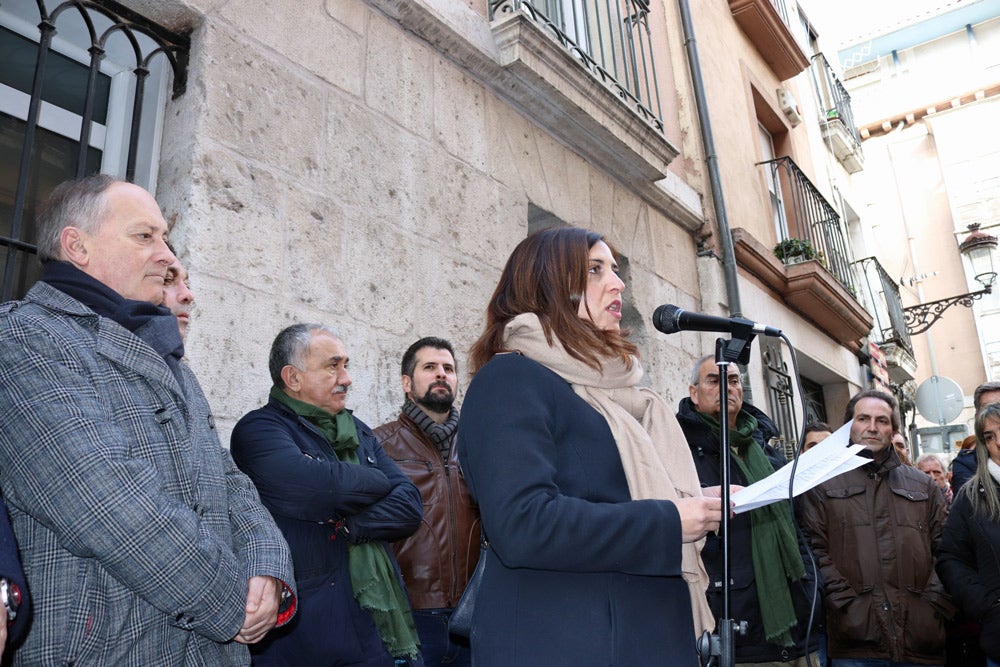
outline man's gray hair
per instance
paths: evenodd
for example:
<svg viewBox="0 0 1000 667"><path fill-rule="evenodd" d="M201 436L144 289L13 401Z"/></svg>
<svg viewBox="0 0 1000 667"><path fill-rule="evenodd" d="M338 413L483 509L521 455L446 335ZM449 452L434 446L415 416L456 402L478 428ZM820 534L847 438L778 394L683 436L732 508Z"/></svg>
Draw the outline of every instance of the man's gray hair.
<svg viewBox="0 0 1000 667"><path fill-rule="evenodd" d="M941 457L933 453L925 453L918 457L914 463L914 467L919 468L922 463L930 461L935 461L940 464L942 470L948 470Z"/></svg>
<svg viewBox="0 0 1000 667"><path fill-rule="evenodd" d="M102 174L60 183L50 194L37 221L37 256L40 261L57 260L61 258L60 236L64 228L72 226L90 234L95 234L105 218L107 206L106 191L113 185L122 181L110 176Z"/></svg>
<svg viewBox="0 0 1000 667"><path fill-rule="evenodd" d="M981 402L983 394L987 393L1000 391L1000 382L990 381L982 384L977 387L974 392L974 407L977 414L981 410L983 406Z"/></svg>
<svg viewBox="0 0 1000 667"><path fill-rule="evenodd" d="M285 384L281 377L281 370L287 365L291 365L303 371L304 359L310 351L313 333L325 333L341 341L339 333L334 329L326 325L317 323L298 323L290 326L281 331L276 337L272 345L269 358L269 371L274 385L281 389L285 388Z"/></svg>
<svg viewBox="0 0 1000 667"><path fill-rule="evenodd" d="M695 386L699 384L700 378L700 368L706 361L715 359L715 354L707 354L709 355L704 355L696 360L692 369L690 385Z"/></svg>

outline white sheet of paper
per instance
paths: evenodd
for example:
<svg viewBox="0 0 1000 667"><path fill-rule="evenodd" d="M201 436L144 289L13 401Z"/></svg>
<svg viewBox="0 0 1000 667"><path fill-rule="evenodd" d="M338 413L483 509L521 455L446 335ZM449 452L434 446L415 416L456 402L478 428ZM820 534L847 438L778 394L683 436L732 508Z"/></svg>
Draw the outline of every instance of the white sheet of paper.
<svg viewBox="0 0 1000 667"><path fill-rule="evenodd" d="M829 479L870 462L871 459L855 455L865 446L849 444L850 429L852 422L848 422L820 443L800 455L795 472L793 495L797 496ZM731 495L731 500L735 506L733 511L737 514L788 498L792 464L790 463L767 477Z"/></svg>

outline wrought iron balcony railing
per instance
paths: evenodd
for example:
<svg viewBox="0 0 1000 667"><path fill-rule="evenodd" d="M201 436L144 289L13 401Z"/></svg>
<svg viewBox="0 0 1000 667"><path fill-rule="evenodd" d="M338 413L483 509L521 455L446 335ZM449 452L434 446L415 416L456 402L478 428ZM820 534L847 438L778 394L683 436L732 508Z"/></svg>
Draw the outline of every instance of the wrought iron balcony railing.
<svg viewBox="0 0 1000 667"><path fill-rule="evenodd" d="M22 296L39 276L39 265L30 257L36 253L35 211L54 186L63 179L93 174L103 169L135 182L142 154L156 153L141 137L158 135L150 129L157 108L156 77L149 77L164 59L172 72L175 97L185 92L190 37L170 31L112 0L73 1L37 0L33 2L3 3L14 25L35 25L38 29L20 33L0 25L3 57L0 73L16 108L25 116L6 116L3 176L0 199L0 301ZM101 67L112 60L120 69L113 79L128 85L109 87L110 75ZM119 143L125 147L123 167L115 168L114 146ZM89 62L65 55L72 52L89 55ZM109 118L126 119L113 128Z"/></svg>
<svg viewBox="0 0 1000 667"><path fill-rule="evenodd" d="M875 321L873 337L878 337L877 344L896 343L903 347L912 357L913 351L910 336L906 323L898 285L875 257L866 257L854 263L859 266L863 280L861 290L871 308Z"/></svg>
<svg viewBox="0 0 1000 667"><path fill-rule="evenodd" d="M538 24L548 30L561 45L572 53L587 70L617 93L620 98L659 131L663 131L662 113L648 24L649 0L491 0L489 7L491 21L498 13L522 11Z"/></svg>
<svg viewBox="0 0 1000 667"><path fill-rule="evenodd" d="M817 75L816 79L820 89L821 101L826 119L831 122L839 120L855 142L857 151L861 151L861 138L855 123L851 101L851 97L831 67L824 54L820 53L813 56L814 66L816 67Z"/></svg>
<svg viewBox="0 0 1000 667"><path fill-rule="evenodd" d="M794 162L788 156L760 163L767 168L773 194L774 214L780 228L781 239L794 238L809 240L815 250L816 257L847 290L857 296L848 245L840 217L834 208Z"/></svg>
<svg viewBox="0 0 1000 667"><path fill-rule="evenodd" d="M770 0L770 4L775 8L785 25L791 28L791 25L789 21L789 12L785 0Z"/></svg>

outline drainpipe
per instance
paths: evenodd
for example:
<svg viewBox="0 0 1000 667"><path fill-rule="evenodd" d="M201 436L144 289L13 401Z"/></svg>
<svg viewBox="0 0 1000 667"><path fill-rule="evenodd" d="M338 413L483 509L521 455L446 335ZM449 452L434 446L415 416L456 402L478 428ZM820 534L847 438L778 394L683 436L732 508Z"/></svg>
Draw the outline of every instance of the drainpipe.
<svg viewBox="0 0 1000 667"><path fill-rule="evenodd" d="M678 0L690 70L700 123L710 181L710 188L716 215L722 253L722 259L727 298L731 317L743 317L737 275L737 268L734 248L723 191L703 80L688 0ZM747 376L746 367L740 366L744 379L744 401L753 403L753 392Z"/></svg>
<svg viewBox="0 0 1000 667"><path fill-rule="evenodd" d="M700 123L710 181L710 188L716 215L722 253L722 259L730 317L743 317L737 277L737 268L733 242L726 209L705 91L688 0L678 0L689 64Z"/></svg>

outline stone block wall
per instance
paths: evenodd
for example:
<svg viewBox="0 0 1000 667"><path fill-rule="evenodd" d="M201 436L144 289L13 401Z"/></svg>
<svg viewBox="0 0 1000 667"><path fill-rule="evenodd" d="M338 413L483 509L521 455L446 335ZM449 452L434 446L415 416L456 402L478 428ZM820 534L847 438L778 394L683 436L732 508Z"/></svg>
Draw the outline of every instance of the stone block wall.
<svg viewBox="0 0 1000 667"><path fill-rule="evenodd" d="M653 330L648 318L658 304L670 302L692 309L700 306L698 267L692 235L609 174L548 134L462 66L366 0L235 1L163 0L157 3L128 2L148 15L194 25L188 91L168 106L157 195L173 228L172 237L190 272L198 304L188 341L188 357L205 386L226 442L235 420L264 401L270 384L266 354L278 330L296 321L322 321L340 329L348 348L354 385L347 405L373 427L393 417L402 401L398 365L401 352L420 335L442 335L455 343L464 386L468 348L482 330L484 308L510 250L527 234L529 202L566 222L603 232L629 261L631 323L643 350L650 384L674 402L686 394L690 361L701 353L701 338L687 333L667 338Z"/></svg>

